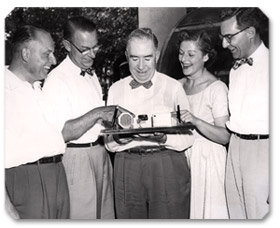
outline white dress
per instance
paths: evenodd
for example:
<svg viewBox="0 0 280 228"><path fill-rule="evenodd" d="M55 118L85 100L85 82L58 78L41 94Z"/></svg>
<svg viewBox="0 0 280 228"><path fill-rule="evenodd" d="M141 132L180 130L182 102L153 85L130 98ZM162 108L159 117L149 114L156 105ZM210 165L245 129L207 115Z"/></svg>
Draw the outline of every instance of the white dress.
<svg viewBox="0 0 280 228"><path fill-rule="evenodd" d="M226 201L224 183L226 159L226 148L222 145L213 142L203 136L196 131L194 131L195 141L192 147L185 152L190 165L191 173L191 212L190 219L227 219L228 215ZM214 118L216 118L228 115L228 103L227 96L228 90L226 85L220 81L215 81L203 90L196 94L192 95L188 95L192 114L201 119L209 123L214 124Z"/></svg>

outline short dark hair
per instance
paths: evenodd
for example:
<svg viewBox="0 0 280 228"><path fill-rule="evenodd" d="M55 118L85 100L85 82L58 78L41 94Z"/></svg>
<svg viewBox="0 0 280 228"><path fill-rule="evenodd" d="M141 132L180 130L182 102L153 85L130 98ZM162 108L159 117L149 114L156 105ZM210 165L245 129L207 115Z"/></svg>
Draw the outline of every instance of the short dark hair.
<svg viewBox="0 0 280 228"><path fill-rule="evenodd" d="M255 27L257 33L260 33L261 31L263 21L267 19L266 15L262 13L262 12L259 8L255 7L245 7L241 8L226 8L221 11L221 16L220 14L221 21L224 21L236 16L237 26L238 24L239 29L243 29L247 27Z"/></svg>
<svg viewBox="0 0 280 228"><path fill-rule="evenodd" d="M197 42L199 49L202 51L203 55L209 54L208 55L209 59L207 62L207 66L209 66L214 62L216 55L217 54L213 44L212 38L210 36L206 31L198 30L184 30L180 32L178 36L178 40L177 45L179 49L181 43L184 41L192 41Z"/></svg>
<svg viewBox="0 0 280 228"><path fill-rule="evenodd" d="M154 45L157 50L158 46L158 40L157 38L150 28L138 28L136 29L130 33L130 34L127 39L126 46L128 45L130 41L134 38L138 38L142 39L145 38L149 40L152 40Z"/></svg>
<svg viewBox="0 0 280 228"><path fill-rule="evenodd" d="M75 17L73 17L69 19L68 20L65 24L64 27L64 39L68 40L71 39L75 31L78 30L90 32L96 31L96 24L92 21L87 18L79 16Z"/></svg>
<svg viewBox="0 0 280 228"><path fill-rule="evenodd" d="M12 39L13 49L13 53L17 51L20 47L23 44L32 40L36 40L37 38L38 32L48 33L48 34L50 33L45 30L31 25L26 25L19 27L15 32Z"/></svg>

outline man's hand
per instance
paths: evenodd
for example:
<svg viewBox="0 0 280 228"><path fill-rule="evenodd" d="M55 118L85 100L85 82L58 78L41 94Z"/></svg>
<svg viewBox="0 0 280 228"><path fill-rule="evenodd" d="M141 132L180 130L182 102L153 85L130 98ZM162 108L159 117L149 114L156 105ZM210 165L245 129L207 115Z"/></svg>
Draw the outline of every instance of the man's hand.
<svg viewBox="0 0 280 228"><path fill-rule="evenodd" d="M99 107L97 108L98 110L100 119L101 119L106 122L111 122L111 123L115 121L118 117L120 115L125 112L131 114L134 118L135 116L135 114L124 108L120 106L112 105L110 106Z"/></svg>
<svg viewBox="0 0 280 228"><path fill-rule="evenodd" d="M162 143L162 144L166 142L167 138L166 134L164 133L159 132L155 132L153 133L149 133L134 135L135 139L133 140L140 141L144 141L142 140L148 141Z"/></svg>
<svg viewBox="0 0 280 228"><path fill-rule="evenodd" d="M20 219L20 217L17 211L11 201L9 196L7 192L7 190L5 190L5 208L9 216L10 214L11 218L16 219Z"/></svg>
<svg viewBox="0 0 280 228"><path fill-rule="evenodd" d="M132 141L133 141L134 138L133 135L119 134L121 135L116 134L114 136L113 134L113 138L118 144L122 144L120 145L126 144Z"/></svg>
<svg viewBox="0 0 280 228"><path fill-rule="evenodd" d="M79 138L97 123L102 123L107 127L112 127L112 121L114 121L121 113L126 112L130 113L134 118L136 116L135 115L129 111L119 106L111 105L113 106L103 106L95 108L91 110L82 116L79 117L75 119L67 120L62 130L62 134L65 142L67 142L78 139Z"/></svg>
<svg viewBox="0 0 280 228"><path fill-rule="evenodd" d="M162 144L166 143L167 137L165 133L156 132L154 133L134 134L127 134L113 135L114 140L119 144L126 144L134 140L135 141L145 141L156 142Z"/></svg>

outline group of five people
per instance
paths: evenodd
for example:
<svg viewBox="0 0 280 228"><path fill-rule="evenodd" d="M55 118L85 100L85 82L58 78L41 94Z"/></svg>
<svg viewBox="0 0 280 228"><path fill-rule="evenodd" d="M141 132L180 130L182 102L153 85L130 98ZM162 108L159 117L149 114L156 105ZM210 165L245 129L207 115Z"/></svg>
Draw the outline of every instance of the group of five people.
<svg viewBox="0 0 280 228"><path fill-rule="evenodd" d="M50 67L56 63L52 38L46 31L32 26L23 26L14 36L13 60L6 70L6 179L7 206L12 215L14 207L20 218L122 219L127 218L143 219L147 218L236 219L251 219L262 218L269 212L269 133L268 124L269 98L268 50L261 41L259 21L261 11L256 8L228 8L223 12L221 26L222 46L230 50L234 59L238 61L231 70L229 88L208 71L205 65L216 57L211 38L205 31L182 31L178 39L178 59L185 77L178 81L155 70L159 55L157 39L150 28L139 28L131 32L127 40L125 53L131 75L114 83L109 89L107 106L104 106L101 87L95 74L91 67L99 47L96 26L89 20L83 17L74 17L68 20L64 29L63 43L68 55L58 66L49 73ZM158 132L146 134L112 135L100 136L100 132L113 117L116 109L134 115L175 112L179 104L181 108L181 119L184 123L191 122L195 127L191 134L182 131L175 134ZM107 150L115 153L113 169ZM42 88L38 81L42 79L46 79ZM230 141L228 152L225 146ZM18 121L19 114L24 121Z"/></svg>

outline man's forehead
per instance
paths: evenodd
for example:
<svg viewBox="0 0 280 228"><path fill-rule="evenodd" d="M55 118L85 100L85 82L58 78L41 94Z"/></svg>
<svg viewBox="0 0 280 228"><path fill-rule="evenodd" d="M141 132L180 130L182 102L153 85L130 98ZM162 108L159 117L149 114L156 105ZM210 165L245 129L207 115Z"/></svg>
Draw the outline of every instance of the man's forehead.
<svg viewBox="0 0 280 228"><path fill-rule="evenodd" d="M231 33L232 31L236 31L238 30L237 19L236 21L236 16L235 16L233 17L232 17L226 20L221 23L221 30L223 34Z"/></svg>
<svg viewBox="0 0 280 228"><path fill-rule="evenodd" d="M146 38L140 39L142 38L135 38L131 39L128 43L127 48L129 50L133 49L133 50L137 49L138 50L144 50L142 51L147 50L145 51L150 50L155 50L155 48L152 40Z"/></svg>
<svg viewBox="0 0 280 228"><path fill-rule="evenodd" d="M35 38L36 40L45 39L50 39L51 38L52 40L50 33L49 33L45 31L36 31L35 34Z"/></svg>
<svg viewBox="0 0 280 228"><path fill-rule="evenodd" d="M95 31L90 32L86 31L77 30L73 35L73 41L79 44L88 45L92 45L98 42L97 32Z"/></svg>
<svg viewBox="0 0 280 228"><path fill-rule="evenodd" d="M79 37L77 38L91 36L96 36L97 34L96 30L92 31L85 31L78 29L74 31L73 36L74 37Z"/></svg>
<svg viewBox="0 0 280 228"><path fill-rule="evenodd" d="M46 43L50 43L54 44L54 42L50 34L46 32L39 32L41 31L37 32L36 36L34 40L34 42L38 42L43 44Z"/></svg>

